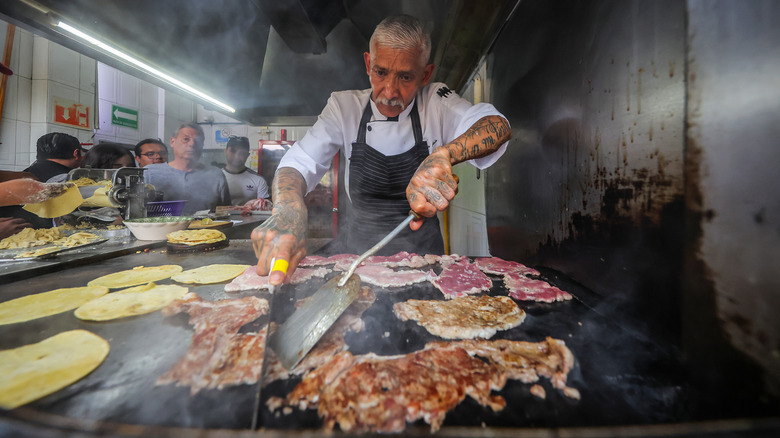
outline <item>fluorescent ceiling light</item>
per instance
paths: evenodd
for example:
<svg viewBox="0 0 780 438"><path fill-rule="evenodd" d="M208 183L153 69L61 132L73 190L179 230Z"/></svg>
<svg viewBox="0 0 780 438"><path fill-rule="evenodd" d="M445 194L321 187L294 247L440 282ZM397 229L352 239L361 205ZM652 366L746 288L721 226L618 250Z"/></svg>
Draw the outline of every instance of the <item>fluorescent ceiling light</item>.
<svg viewBox="0 0 780 438"><path fill-rule="evenodd" d="M217 106L231 113L236 113L235 109L224 103L211 97L204 93L153 67L115 48L110 46L59 20L56 26L74 35L128 63L169 83L175 86Z"/></svg>

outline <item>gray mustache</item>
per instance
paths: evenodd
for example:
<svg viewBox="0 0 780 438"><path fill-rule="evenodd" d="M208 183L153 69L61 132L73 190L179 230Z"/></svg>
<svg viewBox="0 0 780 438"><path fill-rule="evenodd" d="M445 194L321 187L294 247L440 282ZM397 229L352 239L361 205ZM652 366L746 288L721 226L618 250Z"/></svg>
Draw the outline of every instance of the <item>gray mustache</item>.
<svg viewBox="0 0 780 438"><path fill-rule="evenodd" d="M390 99L378 97L376 100L377 103L390 106L397 106L403 108L403 103L401 100L397 99Z"/></svg>

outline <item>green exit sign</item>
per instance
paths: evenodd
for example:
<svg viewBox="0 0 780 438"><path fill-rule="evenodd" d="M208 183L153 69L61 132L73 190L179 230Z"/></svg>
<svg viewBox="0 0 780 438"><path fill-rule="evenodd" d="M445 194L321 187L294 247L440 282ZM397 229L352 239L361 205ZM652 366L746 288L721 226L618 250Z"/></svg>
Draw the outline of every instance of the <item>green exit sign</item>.
<svg viewBox="0 0 780 438"><path fill-rule="evenodd" d="M111 121L112 125L116 125L130 128L134 129L138 129L138 111L116 105L112 105L111 117Z"/></svg>

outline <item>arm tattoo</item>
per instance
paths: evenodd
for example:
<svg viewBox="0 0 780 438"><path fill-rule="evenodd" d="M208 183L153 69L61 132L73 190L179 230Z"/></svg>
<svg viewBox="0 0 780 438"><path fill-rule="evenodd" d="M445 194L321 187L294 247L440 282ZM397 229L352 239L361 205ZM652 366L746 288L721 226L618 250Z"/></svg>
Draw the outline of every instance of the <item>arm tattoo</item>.
<svg viewBox="0 0 780 438"><path fill-rule="evenodd" d="M451 158L451 165L472 159L484 157L497 150L503 144L511 138L511 131L506 120L502 117L498 116L487 116L480 119L463 134L448 144L443 146L449 150Z"/></svg>

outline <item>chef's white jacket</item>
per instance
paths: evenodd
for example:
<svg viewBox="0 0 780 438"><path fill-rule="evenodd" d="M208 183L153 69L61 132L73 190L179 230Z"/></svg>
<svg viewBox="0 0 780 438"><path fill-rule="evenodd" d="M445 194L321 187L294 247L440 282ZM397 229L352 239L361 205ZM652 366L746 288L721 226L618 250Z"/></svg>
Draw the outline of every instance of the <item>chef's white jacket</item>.
<svg viewBox="0 0 780 438"><path fill-rule="evenodd" d="M290 167L298 170L305 179L309 191L313 190L330 167L331 160L342 147L348 160L351 155L352 144L356 139L363 111L370 98L371 89L333 92L326 106L311 129L284 154L278 167ZM437 147L450 142L465 132L482 117L493 115L502 116L492 104L482 103L474 105L447 88L444 83L430 83L419 91L416 97L423 134L431 152ZM415 146L410 114L414 101L400 114L397 121L390 121L378 111L375 103L371 101L372 117L367 127L366 144L386 155L395 155L405 152ZM506 151L506 142L495 152L485 157L468 161L480 170L489 167ZM349 165L345 169L345 190L349 195Z"/></svg>

